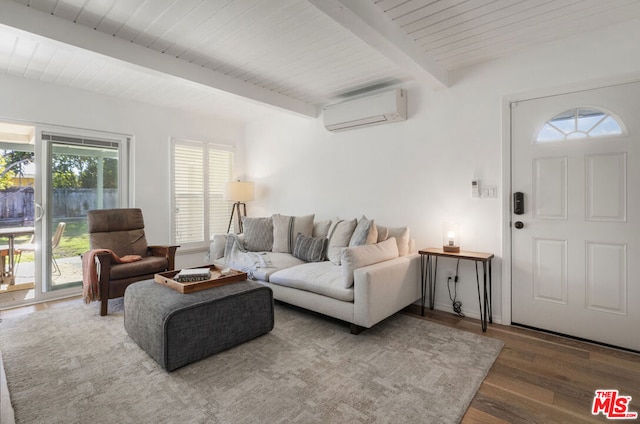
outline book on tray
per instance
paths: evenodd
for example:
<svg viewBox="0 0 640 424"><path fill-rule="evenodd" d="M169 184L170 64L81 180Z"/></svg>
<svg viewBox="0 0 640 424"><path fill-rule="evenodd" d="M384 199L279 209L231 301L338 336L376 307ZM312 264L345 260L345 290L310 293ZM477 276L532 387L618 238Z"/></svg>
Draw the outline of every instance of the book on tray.
<svg viewBox="0 0 640 424"><path fill-rule="evenodd" d="M179 272L174 278L175 281L182 282L192 282L205 281L211 279L211 273L209 268L194 268L192 269L184 269Z"/></svg>

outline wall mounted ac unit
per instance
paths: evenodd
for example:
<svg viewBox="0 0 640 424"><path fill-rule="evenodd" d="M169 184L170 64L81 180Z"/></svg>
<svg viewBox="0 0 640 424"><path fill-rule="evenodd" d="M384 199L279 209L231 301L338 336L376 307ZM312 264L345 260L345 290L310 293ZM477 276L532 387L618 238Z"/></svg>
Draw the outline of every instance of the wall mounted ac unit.
<svg viewBox="0 0 640 424"><path fill-rule="evenodd" d="M407 119L407 97L406 90L399 89L373 94L344 101L336 104L325 106L323 109L324 126L330 131L340 131L385 123L403 121Z"/></svg>

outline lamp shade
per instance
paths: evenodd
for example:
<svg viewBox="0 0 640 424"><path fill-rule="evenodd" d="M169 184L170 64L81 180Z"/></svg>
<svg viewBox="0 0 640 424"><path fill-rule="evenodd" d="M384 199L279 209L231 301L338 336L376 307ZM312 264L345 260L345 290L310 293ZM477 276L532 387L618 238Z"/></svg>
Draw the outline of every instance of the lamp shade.
<svg viewBox="0 0 640 424"><path fill-rule="evenodd" d="M249 182L233 181L231 182L227 182L225 186L224 196L224 200L238 202L243 202L250 201L254 199L254 182Z"/></svg>

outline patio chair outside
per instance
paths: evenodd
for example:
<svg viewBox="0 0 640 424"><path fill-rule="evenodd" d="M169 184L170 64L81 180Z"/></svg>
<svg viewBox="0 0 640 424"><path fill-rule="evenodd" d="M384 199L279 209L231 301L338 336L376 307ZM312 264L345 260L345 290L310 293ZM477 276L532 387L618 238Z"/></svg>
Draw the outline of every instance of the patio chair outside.
<svg viewBox="0 0 640 424"><path fill-rule="evenodd" d="M57 263L55 256L55 249L59 246L64 230L66 226L66 223L60 222L57 227L55 232L52 238L52 264L54 268L54 272L57 275L61 275L61 271ZM35 252L34 236L32 236L30 242L18 245L15 249L15 254L18 255L16 265L16 273L23 252Z"/></svg>

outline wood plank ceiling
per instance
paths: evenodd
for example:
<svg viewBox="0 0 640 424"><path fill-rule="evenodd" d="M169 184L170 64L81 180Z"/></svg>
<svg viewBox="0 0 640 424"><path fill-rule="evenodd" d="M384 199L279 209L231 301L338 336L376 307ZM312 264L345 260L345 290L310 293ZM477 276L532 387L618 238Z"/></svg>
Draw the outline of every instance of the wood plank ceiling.
<svg viewBox="0 0 640 424"><path fill-rule="evenodd" d="M513 54L546 42L640 17L640 0L255 0L0 0L0 73L154 104L181 108L243 121L266 114L264 104L314 117L316 107L358 90L416 80L441 87L446 86L448 72Z"/></svg>
<svg viewBox="0 0 640 424"><path fill-rule="evenodd" d="M605 26L640 17L640 6L637 0L452 0L444 1L422 0L380 0L375 3L413 39L427 53L433 56L437 62L447 70L454 70L512 54L542 43L563 38L586 31L591 31Z"/></svg>

